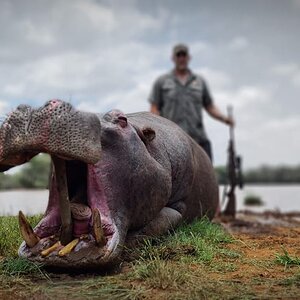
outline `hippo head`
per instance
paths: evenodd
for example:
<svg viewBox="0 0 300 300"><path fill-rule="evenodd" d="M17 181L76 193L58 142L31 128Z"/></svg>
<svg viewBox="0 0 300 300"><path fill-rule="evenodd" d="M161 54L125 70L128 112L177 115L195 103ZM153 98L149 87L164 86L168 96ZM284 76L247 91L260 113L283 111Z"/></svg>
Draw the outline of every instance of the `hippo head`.
<svg viewBox="0 0 300 300"><path fill-rule="evenodd" d="M50 154L52 159L52 168L49 189L49 199L46 211L42 219L37 226L33 229L20 210L19 217L20 230L24 240L19 249L20 256L49 266L67 268L90 268L108 265L116 261L126 237L130 215L130 206L137 205L129 200L132 192L129 187L132 183L132 177L126 175L134 172L137 180L143 181L142 174L146 168L141 162L151 158L145 151L145 144L153 139L156 134L150 129L140 130L129 124L126 117L122 112L116 111L108 113L101 118L96 114L77 111L69 104L59 100L51 100L39 109L34 109L28 106L22 105L10 114L2 124L0 130L0 171L4 171L14 166L22 164L41 152ZM131 153L138 154L139 161L132 156L128 155L128 146L132 149Z"/></svg>

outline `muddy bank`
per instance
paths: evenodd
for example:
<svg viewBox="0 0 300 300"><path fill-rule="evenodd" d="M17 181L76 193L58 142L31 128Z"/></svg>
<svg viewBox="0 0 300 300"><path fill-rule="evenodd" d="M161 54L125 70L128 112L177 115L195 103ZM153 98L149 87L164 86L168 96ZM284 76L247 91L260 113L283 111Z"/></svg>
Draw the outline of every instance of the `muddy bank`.
<svg viewBox="0 0 300 300"><path fill-rule="evenodd" d="M257 235L262 234L272 234L277 231L280 227L287 229L286 230L299 227L300 229L300 212L298 211L283 213L278 210L274 211L265 211L261 213L254 212L250 210L244 210L238 212L235 219L224 217L217 218L213 221L220 224L230 233L234 233L237 234L241 233L245 233Z"/></svg>

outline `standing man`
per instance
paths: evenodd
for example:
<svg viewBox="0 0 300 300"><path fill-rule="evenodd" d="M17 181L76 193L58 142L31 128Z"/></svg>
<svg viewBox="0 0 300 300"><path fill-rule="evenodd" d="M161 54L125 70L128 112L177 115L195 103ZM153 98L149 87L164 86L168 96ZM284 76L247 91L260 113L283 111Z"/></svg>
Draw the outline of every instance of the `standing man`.
<svg viewBox="0 0 300 300"><path fill-rule="evenodd" d="M162 116L173 121L177 124L195 140L205 151L212 161L212 149L204 128L202 113L202 107L206 110L210 116L228 125L233 125L234 123L232 119L222 114L219 109L215 106L205 82L203 78L193 73L188 67L190 59L189 50L187 46L183 44L179 44L173 47L172 59L174 63L175 67L171 72L161 76L155 82L149 100L151 104L151 112Z"/></svg>

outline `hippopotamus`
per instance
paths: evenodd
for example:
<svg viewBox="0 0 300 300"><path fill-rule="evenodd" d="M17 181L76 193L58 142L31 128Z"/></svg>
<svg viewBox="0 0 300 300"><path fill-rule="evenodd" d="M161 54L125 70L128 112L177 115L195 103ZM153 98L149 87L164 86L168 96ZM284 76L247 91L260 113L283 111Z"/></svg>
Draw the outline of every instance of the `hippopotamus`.
<svg viewBox="0 0 300 300"><path fill-rule="evenodd" d="M125 114L117 109L101 114L76 110L71 104L60 100L51 100L39 108L33 108L27 105L20 105L6 117L0 128L0 172L24 163L40 153L47 153L51 156L52 164L49 186L49 197L47 209L38 225L33 229L22 212L19 212L19 222L21 234L24 240L19 249L19 256L54 267L83 269L90 268L99 268L116 263L120 258L125 245L130 241L159 236L173 230L178 224L206 216L212 220L218 206L218 187L214 171L209 158L198 144L173 122L149 112L142 112Z"/></svg>

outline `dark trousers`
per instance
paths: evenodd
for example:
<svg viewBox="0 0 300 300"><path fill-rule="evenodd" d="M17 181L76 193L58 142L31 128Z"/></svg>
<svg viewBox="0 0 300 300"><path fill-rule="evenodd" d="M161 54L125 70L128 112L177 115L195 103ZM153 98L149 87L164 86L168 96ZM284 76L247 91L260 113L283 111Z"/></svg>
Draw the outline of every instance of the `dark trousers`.
<svg viewBox="0 0 300 300"><path fill-rule="evenodd" d="M204 141L198 144L201 146L208 156L210 159L212 163L213 161L212 149L211 144L209 140L205 140L207 141Z"/></svg>

